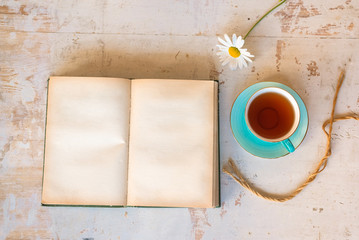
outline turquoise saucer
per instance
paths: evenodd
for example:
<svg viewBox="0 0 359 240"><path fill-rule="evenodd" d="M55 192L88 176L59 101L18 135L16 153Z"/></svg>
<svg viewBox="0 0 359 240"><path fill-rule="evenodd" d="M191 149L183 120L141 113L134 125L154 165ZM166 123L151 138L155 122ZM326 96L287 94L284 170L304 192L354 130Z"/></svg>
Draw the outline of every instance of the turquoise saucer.
<svg viewBox="0 0 359 240"><path fill-rule="evenodd" d="M306 134L308 126L308 114L304 103L298 94L294 90L283 84L275 82L262 82L253 85L244 90L236 99L233 105L230 118L232 131L234 136L240 145L248 152L256 156L264 158L276 158L287 155L289 153L280 142L266 142L256 137L247 127L245 119L245 110L246 104L252 94L261 89L267 87L276 87L284 89L294 96L300 108L300 121L297 129L290 138L289 138L295 148L299 146L303 140Z"/></svg>

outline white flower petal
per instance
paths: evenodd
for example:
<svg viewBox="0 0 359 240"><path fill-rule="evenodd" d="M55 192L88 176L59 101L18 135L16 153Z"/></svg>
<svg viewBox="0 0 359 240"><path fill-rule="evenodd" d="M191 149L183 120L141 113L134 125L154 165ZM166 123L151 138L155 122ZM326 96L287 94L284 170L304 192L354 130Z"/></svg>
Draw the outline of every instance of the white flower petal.
<svg viewBox="0 0 359 240"><path fill-rule="evenodd" d="M236 43L236 47L239 49L243 46L245 41L240 38L242 37L239 36Z"/></svg>
<svg viewBox="0 0 359 240"><path fill-rule="evenodd" d="M244 55L243 54L243 58L248 61L251 62L252 62L252 60L246 56Z"/></svg>
<svg viewBox="0 0 359 240"><path fill-rule="evenodd" d="M228 52L228 49L230 48L226 47L223 46L222 48L218 48L219 51L222 52Z"/></svg>
<svg viewBox="0 0 359 240"><path fill-rule="evenodd" d="M222 62L228 57L226 56L221 56L219 57L221 61Z"/></svg>
<svg viewBox="0 0 359 240"><path fill-rule="evenodd" d="M230 56L228 50L222 52L224 56Z"/></svg>
<svg viewBox="0 0 359 240"><path fill-rule="evenodd" d="M224 57L228 57L230 55L225 53L226 52L222 52L221 56Z"/></svg>
<svg viewBox="0 0 359 240"><path fill-rule="evenodd" d="M225 40L226 40L229 45L230 43L230 46L233 46L232 42L227 34L224 34Z"/></svg>
<svg viewBox="0 0 359 240"><path fill-rule="evenodd" d="M243 67L243 63L242 58L239 58L237 62L239 68L242 69Z"/></svg>
<svg viewBox="0 0 359 240"><path fill-rule="evenodd" d="M230 69L232 70L236 70L237 66L237 62L235 61L231 61L229 64Z"/></svg>
<svg viewBox="0 0 359 240"><path fill-rule="evenodd" d="M220 58L224 58L230 55L225 52L218 52L217 54Z"/></svg>
<svg viewBox="0 0 359 240"><path fill-rule="evenodd" d="M235 64L236 64L236 68L239 68L239 62L237 57Z"/></svg>
<svg viewBox="0 0 359 240"><path fill-rule="evenodd" d="M218 36L218 41L223 44L223 45L227 47L231 47L232 46L225 41L219 37Z"/></svg>
<svg viewBox="0 0 359 240"><path fill-rule="evenodd" d="M225 66L229 61L230 63L231 57L228 57L222 62L222 66Z"/></svg>
<svg viewBox="0 0 359 240"><path fill-rule="evenodd" d="M228 50L228 47L221 45L215 45L221 50Z"/></svg>
<svg viewBox="0 0 359 240"><path fill-rule="evenodd" d="M248 65L246 61L245 61L243 57L242 56L241 60L245 68L246 67L248 66Z"/></svg>
<svg viewBox="0 0 359 240"><path fill-rule="evenodd" d="M247 51L243 51L242 54L248 57L254 57L254 55L252 55Z"/></svg>
<svg viewBox="0 0 359 240"><path fill-rule="evenodd" d="M235 65L235 69L237 69L239 67L237 58L233 63Z"/></svg>
<svg viewBox="0 0 359 240"><path fill-rule="evenodd" d="M237 39L236 34L233 34L232 37L233 46L236 46L236 43Z"/></svg>

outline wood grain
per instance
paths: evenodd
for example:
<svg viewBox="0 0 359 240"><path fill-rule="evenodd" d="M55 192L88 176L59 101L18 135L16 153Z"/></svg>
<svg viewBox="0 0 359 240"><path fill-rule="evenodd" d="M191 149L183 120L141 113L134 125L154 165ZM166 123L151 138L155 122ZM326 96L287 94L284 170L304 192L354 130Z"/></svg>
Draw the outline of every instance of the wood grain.
<svg viewBox="0 0 359 240"><path fill-rule="evenodd" d="M327 167L313 184L292 200L282 204L267 202L252 195L222 173L221 178L222 207L217 209L96 208L52 208L40 206L47 78L51 75L96 76L134 78L157 78L220 79L220 150L223 163L230 157L234 159L247 179L262 189L278 194L288 192L304 181L318 159L325 151L325 138L320 129L323 121L329 117L336 80L342 68L346 69L347 75L338 100L337 113L359 112L359 56L359 6L356 0L311 1L290 0L259 24L247 39L245 46L255 57L253 63L244 70L232 71L220 64L216 55L217 37L225 33L243 35L275 2L261 0L247 1L224 0L174 1L114 0L65 1L1 0L0 5L0 239L294 239L357 239L359 235L359 202L358 155L359 131L358 122L344 122L334 126L332 149L333 153ZM230 109L238 93L254 83L269 80L281 82L295 89L307 105L310 121L308 133L300 148L290 155L276 160L261 159L250 155L238 145L231 133L229 122Z"/></svg>

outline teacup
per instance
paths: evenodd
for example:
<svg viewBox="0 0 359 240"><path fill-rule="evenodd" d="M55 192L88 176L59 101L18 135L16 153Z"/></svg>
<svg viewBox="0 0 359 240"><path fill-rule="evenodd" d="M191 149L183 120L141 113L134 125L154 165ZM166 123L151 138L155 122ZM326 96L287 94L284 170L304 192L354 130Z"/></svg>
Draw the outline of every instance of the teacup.
<svg viewBox="0 0 359 240"><path fill-rule="evenodd" d="M299 124L300 118L300 110L297 102L291 94L285 90L277 87L267 87L259 90L250 97L246 105L245 112L245 118L246 124L251 132L258 138L267 142L281 142L288 152L293 152L295 149L292 143L289 139L296 130Z"/></svg>

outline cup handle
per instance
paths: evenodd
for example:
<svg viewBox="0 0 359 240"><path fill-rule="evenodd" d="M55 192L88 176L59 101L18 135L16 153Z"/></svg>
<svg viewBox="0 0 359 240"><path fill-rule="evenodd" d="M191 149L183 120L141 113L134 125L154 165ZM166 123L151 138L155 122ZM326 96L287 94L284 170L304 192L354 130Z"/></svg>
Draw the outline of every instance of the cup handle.
<svg viewBox="0 0 359 240"><path fill-rule="evenodd" d="M294 152L295 150L295 149L292 143L289 139L284 139L286 140L281 141L282 145L286 148L289 153Z"/></svg>

